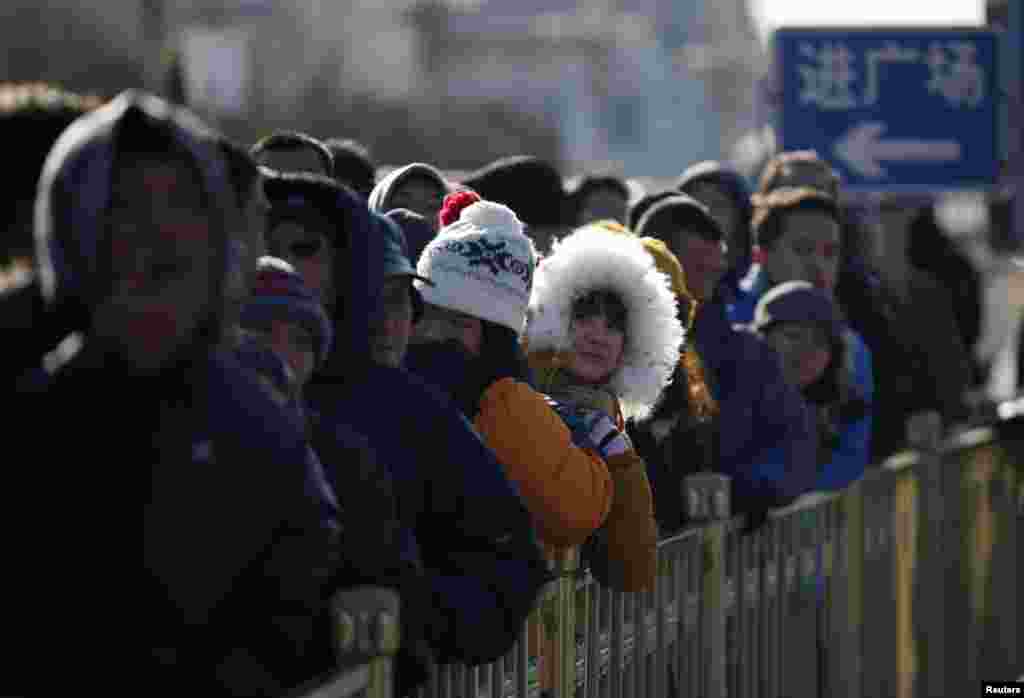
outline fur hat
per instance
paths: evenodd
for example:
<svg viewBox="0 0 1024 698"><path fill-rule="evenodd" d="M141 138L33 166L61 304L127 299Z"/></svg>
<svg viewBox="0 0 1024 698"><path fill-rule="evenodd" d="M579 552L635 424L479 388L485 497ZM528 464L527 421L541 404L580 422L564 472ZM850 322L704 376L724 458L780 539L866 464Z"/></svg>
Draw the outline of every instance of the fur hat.
<svg viewBox="0 0 1024 698"><path fill-rule="evenodd" d="M417 279L413 284L427 303L457 311L510 328L518 334L522 331L530 295L537 255L533 242L525 235L523 224L509 207L489 201L479 201L463 209L458 220L440 231L424 250L418 262L417 273L431 280L435 285L430 286Z"/></svg>
<svg viewBox="0 0 1024 698"><path fill-rule="evenodd" d="M529 352L572 352L570 328L573 302L589 293L600 290L612 291L620 298L627 311L626 342L622 366L611 376L609 387L623 403L625 416L642 416L654 405L663 389L668 385L679 359L679 352L684 339L684 330L677 316L677 303L668 278L658 270L652 257L637 238L602 224L591 224L581 228L554 244L552 252L538 267L530 303L527 339Z"/></svg>
<svg viewBox="0 0 1024 698"><path fill-rule="evenodd" d="M306 286L302 278L288 262L274 257L265 256L260 259L252 281L251 298L242 308L241 321L243 327L280 317L298 323L309 331L317 341L316 363L321 363L329 353L332 340L331 324L323 308L315 296Z"/></svg>

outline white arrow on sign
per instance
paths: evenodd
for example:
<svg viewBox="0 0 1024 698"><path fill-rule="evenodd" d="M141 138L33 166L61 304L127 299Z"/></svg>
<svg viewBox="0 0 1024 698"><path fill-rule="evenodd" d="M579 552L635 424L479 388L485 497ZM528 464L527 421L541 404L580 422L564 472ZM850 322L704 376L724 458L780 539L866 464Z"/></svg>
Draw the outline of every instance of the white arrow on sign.
<svg viewBox="0 0 1024 698"><path fill-rule="evenodd" d="M862 176L876 179L885 176L886 170L881 166L880 161L901 162L923 162L940 163L960 160L962 149L959 142L947 140L930 141L915 139L885 140L879 139L887 127L881 122L865 122L850 128L834 146L835 155L843 160L855 172Z"/></svg>

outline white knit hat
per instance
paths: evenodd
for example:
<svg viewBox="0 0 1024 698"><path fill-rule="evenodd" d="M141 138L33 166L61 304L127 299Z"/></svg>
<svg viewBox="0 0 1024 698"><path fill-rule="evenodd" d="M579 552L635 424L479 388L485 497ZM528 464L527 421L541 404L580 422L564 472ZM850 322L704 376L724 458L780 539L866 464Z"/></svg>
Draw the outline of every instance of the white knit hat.
<svg viewBox="0 0 1024 698"><path fill-rule="evenodd" d="M525 235L523 225L510 208L494 202L480 201L463 208L458 221L442 229L424 250L418 262L417 274L432 280L435 285L429 286L417 280L413 283L422 295L425 302L508 327L518 334L523 330L537 256L533 241Z"/></svg>

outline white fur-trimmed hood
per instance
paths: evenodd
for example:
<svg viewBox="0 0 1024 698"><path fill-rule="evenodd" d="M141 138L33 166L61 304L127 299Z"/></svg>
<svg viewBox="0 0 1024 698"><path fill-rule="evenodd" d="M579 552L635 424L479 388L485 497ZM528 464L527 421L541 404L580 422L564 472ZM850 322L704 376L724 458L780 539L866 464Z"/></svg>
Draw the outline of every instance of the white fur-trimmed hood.
<svg viewBox="0 0 1024 698"><path fill-rule="evenodd" d="M529 305L526 334L529 352L549 350L564 352L572 349L570 334L571 308L575 300L595 290L610 290L621 298L627 310L626 346L622 365L613 375L608 385L623 403L623 411L626 416L643 415L654 405L663 389L670 383L684 338L684 330L677 316L677 303L668 278L655 267L653 260L637 238L626 232L614 232L599 225L590 225L579 229L553 245L551 253L538 265Z"/></svg>

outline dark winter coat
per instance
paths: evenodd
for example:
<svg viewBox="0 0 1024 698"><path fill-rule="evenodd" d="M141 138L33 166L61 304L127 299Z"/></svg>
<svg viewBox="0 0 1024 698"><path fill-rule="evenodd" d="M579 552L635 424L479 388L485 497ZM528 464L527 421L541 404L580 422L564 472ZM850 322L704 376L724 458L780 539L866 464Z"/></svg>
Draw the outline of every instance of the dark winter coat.
<svg viewBox="0 0 1024 698"><path fill-rule="evenodd" d="M750 333L735 330L726 313L726 297L720 296L703 306L696 318L695 329L697 348L708 372L712 390L720 408L718 427L718 471L733 477L733 506L736 511L754 510L785 505L797 497L813 489L816 469L817 442L813 419L799 393L785 382L777 353Z"/></svg>
<svg viewBox="0 0 1024 698"><path fill-rule="evenodd" d="M418 610L438 661L486 662L508 652L548 575L528 514L514 486L506 479L501 465L448 396L402 369L380 366L371 362L369 347L370 329L383 281L384 246L383 221L358 200L346 196L339 200L339 215L344 217L345 251L335 255L334 279L338 281L338 305L334 319L335 349L305 390L308 401L327 425L344 424L364 436L392 473L401 523L414 537L425 573Z"/></svg>
<svg viewBox="0 0 1024 698"><path fill-rule="evenodd" d="M42 294L48 308L77 297L90 312L102 300L109 281L102 276L103 224L119 134L126 123L169 135L195 164L212 209L213 259L223 264L201 324L188 346L155 375L131 377L111 356L102 353L85 326L80 351L56 369L44 393L25 397L14 426L26 439L49 423L61 432L35 441L34 456L50 467L23 472L20 493L49 491L48 514L41 516L35 498L4 507L5 516L39 521L32 533L8 525L7 564L32 573L17 576L5 597L19 604L8 616L7 628L20 639L9 666L21 668L33 687L25 691L15 670L4 676L14 694L31 695L40 678L30 673L33 663L54 656L54 629L66 624L70 608L81 627L102 627L121 642L156 693L190 692L231 696L276 696L332 667L326 600L333 580L344 577L333 498L316 472L300 423L287 417L234 357L218 351L228 267L228 223L237 212L212 135L188 116L153 98L127 93L76 123L54 147L41 183L37 236ZM62 671L80 681L110 681L110 646L86 642L61 658ZM143 567L126 565L138 552L137 518L141 498Z"/></svg>

